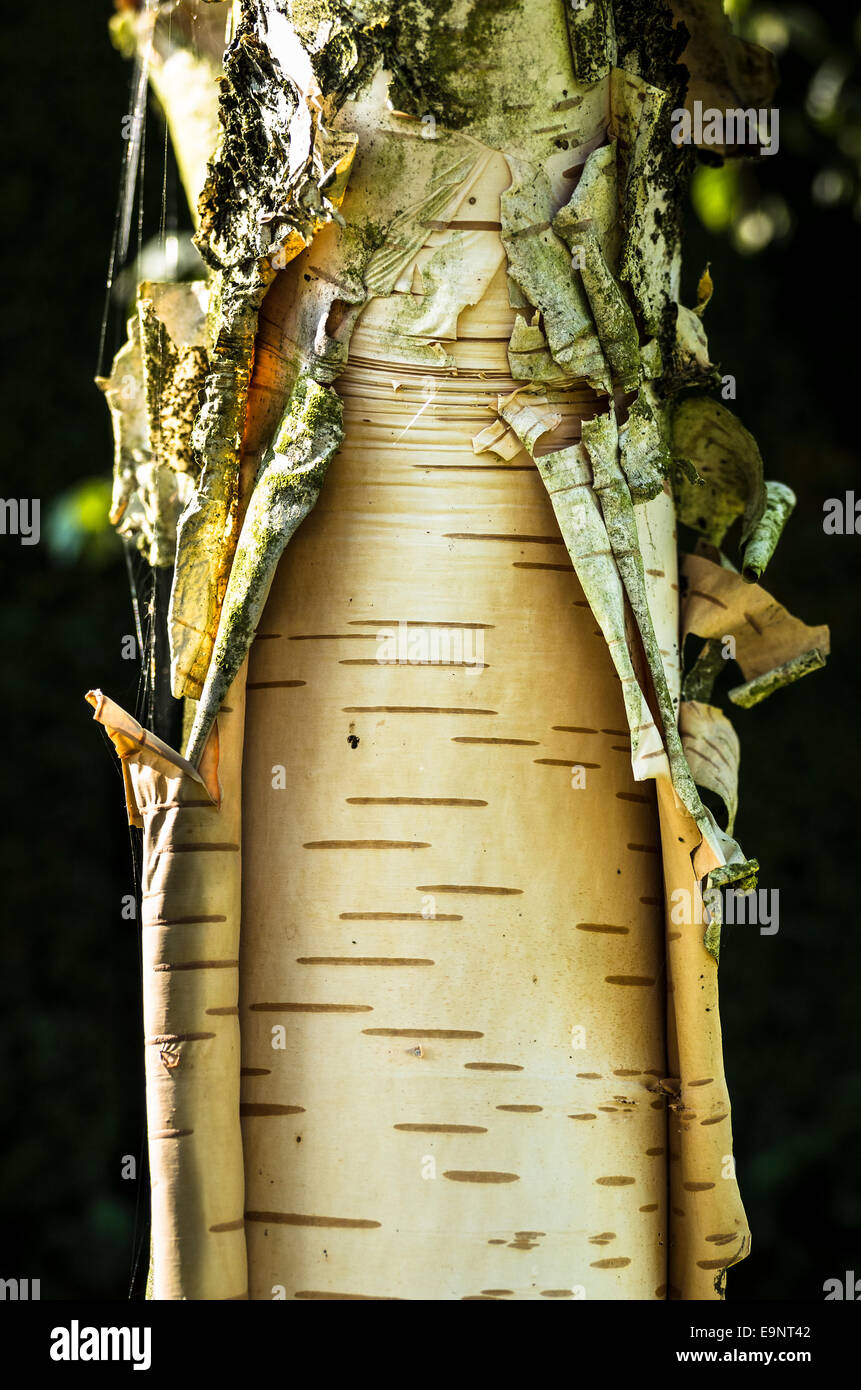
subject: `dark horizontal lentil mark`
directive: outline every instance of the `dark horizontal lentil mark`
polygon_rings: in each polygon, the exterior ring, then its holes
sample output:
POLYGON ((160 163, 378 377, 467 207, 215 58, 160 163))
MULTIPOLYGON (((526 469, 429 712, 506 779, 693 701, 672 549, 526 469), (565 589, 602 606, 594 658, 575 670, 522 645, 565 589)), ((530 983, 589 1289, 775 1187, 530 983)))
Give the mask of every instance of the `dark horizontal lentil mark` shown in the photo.
POLYGON ((511 567, 530 569, 560 571, 568 573, 573 573, 573 568, 571 564, 563 564, 536 562, 513 562, 511 567))
POLYGON ((459 622, 449 621, 405 619, 379 620, 374 620, 350 620, 349 625, 371 626, 375 628, 387 628, 396 627, 403 621, 407 626, 418 627, 448 628, 469 630, 474 629, 492 630, 496 624, 473 622, 459 622))
POLYGON ((352 1013, 372 1011, 372 1006, 344 1004, 316 1003, 257 1003, 250 1006, 251 1011, 268 1012, 319 1013, 333 1012, 338 1013, 352 1013))
POLYGON ((262 1211, 245 1211, 245 1220, 268 1224, 349 1229, 365 1229, 380 1228, 381 1222, 370 1220, 262 1211))
POLYGON ((307 842, 303 844, 303 849, 417 849, 431 847, 429 842, 374 840, 329 840, 325 841, 307 842))
POLYGON ((435 885, 417 885, 417 891, 424 892, 441 892, 464 893, 492 895, 522 895, 523 891, 519 889, 494 886, 437 884, 435 885))
POLYGON ((572 758, 562 759, 542 758, 532 760, 536 765, 562 766, 570 770, 575 763, 579 768, 596 769, 600 768, 600 764, 585 762, 572 758))
POLYGON ((457 1039, 475 1039, 485 1036, 482 1032, 471 1030, 420 1028, 413 1029, 405 1028, 377 1028, 362 1030, 363 1034, 370 1036, 414 1038, 457 1039))
POLYGON ((460 743, 494 745, 539 746, 539 742, 535 740, 504 738, 465 736, 459 736, 451 738, 451 742, 460 743))
POLYGON ((275 680, 271 681, 251 682, 246 685, 247 690, 269 689, 282 688, 298 688, 306 685, 306 682, 301 680, 275 680))
POLYGON ((501 231, 501 223, 494 221, 473 220, 466 219, 449 221, 427 220, 421 224, 432 230, 444 231, 449 229, 501 231))
POLYGON ((430 1123, 400 1123, 393 1126, 395 1130, 406 1132, 425 1133, 451 1133, 455 1134, 478 1133, 488 1133, 485 1127, 460 1124, 430 1123))
POLYGON ((149 927, 176 926, 198 924, 211 924, 227 922, 227 916, 215 914, 212 915, 191 915, 170 919, 150 921, 143 925, 149 927))
POLYGON ((312 965, 347 965, 370 966, 430 966, 436 964, 433 960, 426 958, 376 957, 348 957, 330 956, 328 957, 305 957, 297 958, 297 963, 312 965))
POLYGON ((300 1106, 269 1103, 241 1103, 239 1109, 240 1116, 249 1117, 263 1117, 293 1115, 305 1113, 305 1108, 300 1106))
POLYGON ((512 1064, 485 1062, 471 1062, 463 1064, 465 1069, 499 1072, 519 1072, 523 1070, 522 1066, 516 1064, 512 1064))
POLYGON ((342 712, 357 713, 378 713, 433 714, 472 715, 470 714, 494 716, 498 713, 494 710, 479 708, 403 706, 370 706, 368 707, 343 707, 342 712))
POLYGON ((239 845, 231 843, 180 843, 171 845, 167 851, 169 853, 192 852, 239 852, 239 845))
POLYGON ((349 797, 345 799, 347 804, 364 805, 395 805, 473 807, 486 807, 489 803, 485 800, 474 798, 410 797, 349 797))
POLYGON ((507 1172, 472 1170, 448 1170, 442 1175, 450 1181, 477 1183, 495 1184, 508 1183, 520 1180, 519 1175, 507 1172))
POLYGON ((152 967, 153 971, 159 973, 166 972, 200 970, 205 969, 238 968, 238 959, 231 960, 208 960, 188 961, 156 964, 152 967))
POLYGON ((702 598, 711 603, 725 610, 727 609, 727 604, 714 596, 699 590, 691 589, 688 595, 689 598, 698 597, 702 598))
POLYGON ((377 913, 367 912, 339 913, 339 920, 399 921, 462 921, 463 917, 459 914, 436 914, 433 918, 425 917, 420 913, 405 913, 383 912, 377 913))
POLYGON ((443 538, 465 540, 471 539, 510 542, 525 544, 565 545, 562 537, 548 537, 502 533, 445 533, 443 538))

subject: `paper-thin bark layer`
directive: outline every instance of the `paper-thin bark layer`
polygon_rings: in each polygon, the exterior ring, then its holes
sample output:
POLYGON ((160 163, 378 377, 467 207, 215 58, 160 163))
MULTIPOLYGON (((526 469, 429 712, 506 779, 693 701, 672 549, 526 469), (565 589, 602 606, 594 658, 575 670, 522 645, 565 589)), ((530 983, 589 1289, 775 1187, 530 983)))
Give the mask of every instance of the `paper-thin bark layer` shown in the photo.
MULTIPOLYGON (((561 540, 538 472, 523 449, 508 463, 473 454, 472 437, 507 382, 503 342, 482 342, 494 309, 482 299, 446 351, 478 359, 449 376, 378 357, 374 331, 354 330, 350 366, 339 378, 346 434, 316 508, 285 551, 251 654, 244 772, 245 862, 240 994, 250 1296, 257 1299, 658 1299, 665 1296, 667 1243, 663 937, 655 796, 635 788, 618 682, 561 540)), ((478 216, 491 220, 477 184, 478 216)))
POLYGON ((99 691, 88 696, 96 719, 107 728, 122 762, 130 822, 143 828, 142 918, 143 1010, 149 1163, 151 1179, 153 1298, 217 1300, 247 1298, 247 1267, 243 1213, 244 1173, 239 1117, 239 1069, 238 972, 240 909, 241 811, 240 788, 244 719, 244 673, 231 692, 231 707, 220 716, 200 775, 99 691))
MULTIPOLYGON (((213 271, 210 372, 193 439, 202 472, 181 524, 172 610, 177 690, 201 696, 187 755, 202 771, 214 719, 269 600, 254 649, 245 792, 252 871, 246 889, 242 1008, 249 1091, 243 1100, 252 1296, 345 1297, 714 1297, 750 1242, 734 1178, 715 989, 722 885, 751 883, 756 868, 731 837, 739 751, 724 715, 688 697, 679 730, 682 637, 692 630, 710 641, 685 689, 707 699, 725 625, 747 680, 730 698, 749 705, 823 662, 827 629, 799 648, 799 626, 756 585, 795 501, 787 487, 764 481, 759 451, 739 421, 705 394, 716 381, 701 320, 711 288, 690 309, 680 303, 679 205, 692 154, 669 141, 670 115, 704 75, 730 93, 769 78, 728 32, 717 0, 670 8, 505 1, 451 12, 443 0, 340 8, 320 25, 318 7, 270 0, 238 5, 221 98, 222 144, 206 185, 199 243, 213 271), (664 1051, 653 1010, 660 976, 651 928, 608 910, 631 883, 603 877, 624 843, 645 876, 663 857, 669 979, 665 1075, 639 1057, 612 1065, 619 1038, 664 1051), (612 1116, 606 1135, 582 1140, 577 1178, 559 1119, 571 1072, 556 1035, 574 999, 599 1062, 576 1083, 633 1078, 623 1094, 565 1116, 584 1128, 612 1116), (467 661, 425 664, 351 653, 400 620, 420 630, 474 631, 498 648, 480 675, 467 661), (608 750, 628 755, 639 791, 603 787, 607 750, 569 766, 556 736, 617 737, 606 650, 583 655, 586 617, 616 666, 630 739, 608 750), (646 1166, 664 1191, 664 1147, 636 1150, 669 1103, 669 1273, 658 1272, 666 1240, 650 1223, 662 1202, 628 1203, 646 1166), (715 561, 689 556, 684 621, 680 627, 673 488, 682 518, 700 532, 715 561), (503 1079, 536 1074, 547 1095, 491 1105, 524 1129, 502 1130, 482 1118, 503 1079), (421 1134, 420 1165, 454 1148, 459 1156, 416 1197, 398 1143, 421 1134), (559 1288, 506 1280, 506 1251, 541 1248, 540 1265, 559 1288), (438 912, 437 895, 483 899, 489 865, 494 906, 461 938, 466 911, 438 912), (654 805, 649 780, 657 781, 662 847, 632 835, 627 820, 654 805), (614 1221, 589 1235, 564 1213, 571 1191, 599 1225, 608 1188, 614 1221), (742 578, 717 549, 736 516, 743 516, 742 578), (507 888, 526 846, 533 858, 538 826, 542 880, 507 888), (460 1118, 394 1118, 424 1094, 460 1118), (631 1251, 584 1261, 580 1241, 605 1247, 622 1238, 631 1251), (477 1145, 496 1146, 498 1166, 464 1167, 477 1145), (696 784, 724 800, 726 831, 702 802, 696 784), (338 810, 337 791, 356 770, 366 784, 338 810), (640 1000, 641 1023, 617 1017, 617 999, 640 1000), (344 894, 378 902, 385 891, 398 907, 349 908, 344 894), (498 1039, 524 1058, 514 1064, 485 1056, 498 1039), (399 906, 411 891, 434 904, 426 916, 399 906), (522 730, 500 742, 492 729, 501 716, 522 730), (509 770, 508 753, 536 749, 527 766, 509 770), (397 1233, 417 1226, 422 1237, 404 1252, 397 1233), (433 948, 405 949, 414 924, 433 948), (475 1058, 453 1065, 454 1044, 470 1044, 475 1058), (491 723, 479 734, 454 732, 477 717, 491 723), (483 772, 489 795, 463 790, 483 772), (280 795, 292 797, 289 820, 276 815, 280 795), (491 959, 493 988, 474 988, 491 959), (243 521, 242 455, 251 499, 243 521), (337 991, 355 978, 368 999, 337 991), (405 1271, 404 1292, 392 1290, 392 1268, 405 1271), (478 1006, 483 1026, 459 1025, 478 1006)), ((132 417, 117 423, 118 453, 139 427, 132 417)))

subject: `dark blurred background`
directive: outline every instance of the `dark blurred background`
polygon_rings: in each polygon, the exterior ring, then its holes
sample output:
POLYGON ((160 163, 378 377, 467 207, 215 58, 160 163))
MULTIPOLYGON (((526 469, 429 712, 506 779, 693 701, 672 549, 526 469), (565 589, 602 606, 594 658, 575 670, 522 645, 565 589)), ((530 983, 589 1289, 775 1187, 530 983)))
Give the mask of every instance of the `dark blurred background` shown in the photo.
MULTIPOLYGON (((112 446, 108 412, 94 384, 132 71, 108 40, 109 0, 48 0, 35 11, 14 7, 0 25, 4 153, 0 207, 6 240, 0 314, 3 341, 2 495, 42 498, 42 544, 0 538, 0 704, 2 711, 0 878, 3 920, 0 1202, 0 1276, 41 1277, 42 1298, 125 1298, 140 1291, 147 1251, 138 927, 122 917, 122 898, 135 890, 133 856, 115 758, 82 699, 87 688, 100 685, 128 709, 137 707, 140 671, 121 655, 123 638, 135 631, 124 552, 106 525, 112 446), (122 1177, 127 1154, 138 1162, 136 1182, 122 1177)), ((857 255, 861 217, 861 12, 846 0, 818 0, 817 5, 728 3, 738 31, 774 50, 780 65, 778 156, 697 171, 687 220, 685 299, 694 304, 699 273, 709 261, 716 291, 705 318, 713 358, 738 381, 734 410, 759 441, 767 472, 796 489, 799 505, 766 576, 767 588, 804 621, 831 623, 833 654, 827 668, 733 719, 742 739, 740 841, 762 863, 761 886, 780 892, 780 931, 772 937, 742 926, 725 929, 721 969, 722 1015, 739 1178, 754 1236, 752 1256, 729 1275, 731 1300, 821 1298, 823 1281, 861 1268, 861 1186, 857 1160, 861 1109, 855 862, 860 773, 854 635, 861 622, 861 536, 823 534, 823 502, 857 486, 857 255)), ((141 228, 133 218, 132 254, 166 223, 189 224, 156 111, 149 109, 141 228)), ((122 309, 109 312, 103 371, 122 338, 122 309)), ((138 566, 141 604, 150 597, 138 566)))

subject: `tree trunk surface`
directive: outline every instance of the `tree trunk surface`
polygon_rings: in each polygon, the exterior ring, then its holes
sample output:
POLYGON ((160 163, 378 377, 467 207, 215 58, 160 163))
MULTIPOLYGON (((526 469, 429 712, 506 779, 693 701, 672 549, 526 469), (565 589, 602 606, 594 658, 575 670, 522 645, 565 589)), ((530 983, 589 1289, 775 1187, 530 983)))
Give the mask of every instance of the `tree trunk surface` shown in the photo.
MULTIPOLYGON (((240 964, 247 1227, 252 1298, 291 1297, 459 1298, 542 1297, 655 1298, 666 1292, 667 1113, 654 1088, 666 1071, 659 835, 653 787, 634 784, 619 681, 570 562, 537 467, 523 449, 508 463, 474 453, 471 440, 492 420, 497 396, 514 390, 505 352, 513 319, 501 270, 477 305, 459 318, 455 377, 382 356, 374 332, 359 321, 338 389, 344 401, 346 435, 318 504, 284 555, 251 655, 245 744, 243 937, 240 964), (286 1026, 286 1049, 272 1050, 272 1024, 286 1026)), ((470 207, 470 219, 499 227, 498 192, 492 186, 470 207)), ((285 273, 285 295, 298 294, 315 257, 312 250, 285 273)), ((558 434, 576 439, 587 392, 568 403, 558 434)), ((484 233, 493 265, 499 230, 484 233)))
MULTIPOLYGON (((154 1293, 160 1299, 586 1299, 720 1298, 728 1267, 750 1244, 733 1170, 730 1107, 720 1058, 717 886, 749 881, 754 868, 732 838, 739 747, 720 709, 689 697, 681 704, 681 644, 689 631, 713 641, 736 631, 747 692, 740 704, 822 663, 828 631, 798 624, 757 585, 749 585, 718 549, 730 522, 746 507, 737 478, 751 472, 749 435, 705 393, 715 384, 700 316, 680 303, 678 188, 688 154, 672 151, 668 125, 673 102, 690 100, 668 6, 654 32, 605 2, 381 5, 379 24, 352 14, 344 33, 316 6, 234 6, 221 90, 221 143, 199 204, 201 246, 212 271, 208 287, 143 286, 127 343, 102 382, 118 439, 114 516, 158 566, 177 560, 169 617, 174 694, 195 703, 185 759, 96 692, 90 694, 122 760, 130 819, 145 830, 143 928, 154 1293), (704 537, 680 599, 676 514, 704 537), (708 506, 674 470, 677 455, 696 457, 708 506), (727 831, 704 808, 697 785, 727 805, 727 831), (148 388, 123 406, 122 387, 133 367, 148 388)), ((792 504, 760 475, 745 578, 758 577, 792 504)), ((739 62, 719 5, 681 8, 695 26, 709 72, 757 75, 739 62)), ((211 53, 181 165, 202 180, 202 151, 215 121, 211 53)), ((181 143, 187 103, 156 47, 152 80, 181 143)), ((138 54, 157 19, 147 12, 136 23, 138 54)))

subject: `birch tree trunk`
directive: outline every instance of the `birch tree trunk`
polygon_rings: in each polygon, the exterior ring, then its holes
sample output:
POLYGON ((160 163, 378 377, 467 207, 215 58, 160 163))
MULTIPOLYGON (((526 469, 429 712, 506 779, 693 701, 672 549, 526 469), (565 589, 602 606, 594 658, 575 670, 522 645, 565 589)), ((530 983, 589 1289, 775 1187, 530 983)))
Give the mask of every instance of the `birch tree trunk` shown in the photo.
MULTIPOLYGON (((679 7, 532 0, 356 6, 270 1, 230 7, 217 148, 202 195, 199 244, 211 269, 206 320, 182 328, 157 287, 143 287, 126 355, 105 386, 117 426, 118 518, 148 551, 178 517, 171 619, 174 690, 191 708, 185 760, 97 696, 93 700, 126 765, 131 818, 146 824, 145 956, 155 1297, 243 1298, 254 1299, 714 1298, 750 1242, 733 1172, 716 991, 719 888, 754 875, 731 836, 738 745, 704 683, 681 707, 681 643, 687 629, 714 638, 701 611, 729 574, 719 548, 731 520, 745 511, 747 579, 758 577, 791 504, 763 475, 741 426, 705 394, 714 381, 700 314, 680 304, 679 202, 692 153, 669 140, 671 113, 696 91, 679 7), (704 535, 681 621, 676 514, 704 535), (119 384, 137 345, 141 385, 136 416, 119 402, 119 384), (702 805, 695 783, 724 798, 724 825, 702 805), (714 461, 717 429, 729 435, 732 469, 714 461), (701 493, 673 470, 681 454, 701 493)), ((789 680, 822 659, 828 632, 801 628, 772 602, 753 649, 738 656, 747 682, 789 680)), ((731 96, 734 44, 717 6, 698 7, 696 41, 731 96)), ((763 592, 733 573, 737 588, 718 600, 728 633, 763 592)), ((159 55, 158 21, 145 10, 130 26, 137 49, 159 55)), ((209 59, 192 39, 185 52, 196 71, 209 59)), ((748 54, 747 82, 767 81, 748 54)))

